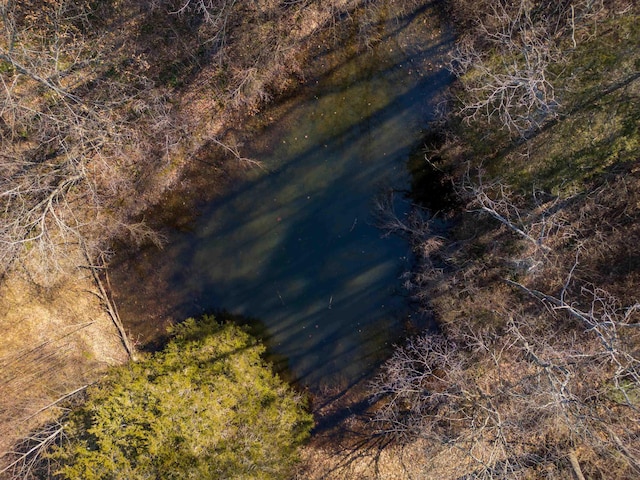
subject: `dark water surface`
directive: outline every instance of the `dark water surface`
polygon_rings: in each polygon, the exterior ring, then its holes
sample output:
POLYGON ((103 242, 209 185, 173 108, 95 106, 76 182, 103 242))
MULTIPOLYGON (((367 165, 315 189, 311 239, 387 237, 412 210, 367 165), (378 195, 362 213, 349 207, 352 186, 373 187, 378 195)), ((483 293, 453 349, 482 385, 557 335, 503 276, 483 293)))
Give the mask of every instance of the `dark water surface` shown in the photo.
MULTIPOLYGON (((405 166, 409 154, 419 145, 422 133, 431 119, 440 94, 450 79, 441 64, 452 39, 439 31, 429 11, 408 20, 395 20, 386 24, 386 39, 363 54, 353 55, 347 49, 318 58, 332 68, 300 93, 277 107, 276 122, 259 130, 243 148, 243 154, 262 161, 263 168, 250 169, 228 192, 204 205, 187 231, 171 231, 164 250, 149 248, 114 269, 111 280, 124 323, 143 342, 151 341, 170 322, 218 309, 259 319, 268 331, 270 348, 286 359, 293 375, 307 386, 351 382, 369 370, 397 337, 409 314, 400 276, 409 268, 409 247, 403 239, 383 236, 373 222, 372 209, 376 196, 386 191, 406 189, 409 181, 405 166)), ((398 212, 403 210, 402 194, 396 194, 398 212)))

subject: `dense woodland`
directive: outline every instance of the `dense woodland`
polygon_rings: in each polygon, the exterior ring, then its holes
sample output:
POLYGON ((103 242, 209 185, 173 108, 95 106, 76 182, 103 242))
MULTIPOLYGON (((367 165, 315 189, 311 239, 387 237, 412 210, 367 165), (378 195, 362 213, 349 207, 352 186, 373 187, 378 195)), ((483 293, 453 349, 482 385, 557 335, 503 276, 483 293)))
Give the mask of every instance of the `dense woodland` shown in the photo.
MULTIPOLYGON (((425 140, 425 156, 412 164, 414 211, 401 217, 381 198, 377 215, 381 228, 408 237, 417 261, 404 280, 418 311, 438 323, 438 332, 411 334, 367 384, 330 407, 355 412, 327 430, 317 430, 295 461, 312 424, 301 397, 271 373, 260 356, 261 349, 242 329, 205 319, 185 323, 163 351, 101 374, 32 394, 28 378, 52 378, 71 358, 47 352, 48 339, 35 346, 23 343, 29 328, 7 336, 1 355, 0 427, 5 437, 0 472, 10 478, 130 478, 436 478, 637 478, 640 473, 640 357, 637 244, 640 197, 639 9, 633 0, 493 1, 450 0, 435 3, 459 33, 449 67, 457 78, 446 105, 425 140), (432 191, 442 192, 444 203, 429 197, 432 191), (191 425, 195 411, 207 422, 191 425), (225 408, 231 412, 226 423, 218 416, 225 408)), ((5 285, 18 279, 36 286, 31 292, 54 303, 69 281, 92 283, 117 324, 117 314, 103 285, 111 242, 162 241, 144 222, 144 210, 158 202, 202 149, 218 148, 230 162, 249 168, 230 126, 303 81, 311 43, 327 45, 355 29, 364 51, 376 38, 377 15, 409 15, 427 1, 162 1, 8 0, 1 4, 0 77, 2 81, 0 120, 0 274, 5 285)), ((12 297, 2 293, 3 312, 9 312, 12 297)))

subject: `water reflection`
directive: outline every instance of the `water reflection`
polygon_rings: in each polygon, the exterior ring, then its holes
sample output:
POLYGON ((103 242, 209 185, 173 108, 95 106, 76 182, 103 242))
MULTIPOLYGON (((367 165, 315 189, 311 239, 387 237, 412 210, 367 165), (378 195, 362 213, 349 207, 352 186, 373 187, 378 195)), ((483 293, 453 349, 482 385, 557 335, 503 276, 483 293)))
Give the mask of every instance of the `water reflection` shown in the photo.
POLYGON ((408 269, 408 246, 399 238, 381 238, 381 233, 372 223, 372 200, 380 190, 406 188, 408 180, 404 165, 432 114, 435 96, 450 79, 443 69, 427 68, 450 40, 439 37, 436 42, 416 43, 415 29, 406 29, 366 54, 340 62, 330 75, 320 80, 302 96, 290 100, 278 122, 264 129, 247 149, 252 157, 262 160, 265 170, 255 169, 229 193, 205 206, 190 233, 174 232, 163 252, 144 252, 142 260, 116 272, 117 297, 124 320, 136 330, 134 318, 148 323, 169 317, 177 320, 217 308, 261 319, 269 332, 271 348, 288 359, 289 369, 304 383, 315 387, 322 382, 353 380, 371 367, 383 347, 394 341, 408 310, 400 287, 400 275, 408 269), (126 296, 127 287, 155 276, 153 292, 126 296), (154 320, 152 304, 165 301, 161 317, 154 320))

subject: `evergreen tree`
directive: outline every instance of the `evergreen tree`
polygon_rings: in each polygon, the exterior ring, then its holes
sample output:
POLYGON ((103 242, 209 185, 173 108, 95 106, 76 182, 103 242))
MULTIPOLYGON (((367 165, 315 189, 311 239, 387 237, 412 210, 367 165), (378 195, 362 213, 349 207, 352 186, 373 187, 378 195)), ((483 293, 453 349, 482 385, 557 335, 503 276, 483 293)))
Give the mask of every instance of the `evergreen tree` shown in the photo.
POLYGON ((71 414, 65 429, 65 441, 51 455, 62 464, 57 475, 71 479, 213 479, 217 478, 254 479, 284 478, 295 461, 297 448, 308 436, 312 423, 312 416, 306 412, 303 400, 275 375, 261 357, 265 348, 242 329, 231 324, 220 325, 210 316, 199 321, 189 320, 175 328, 175 337, 164 350, 145 359, 113 370, 104 381, 90 390, 85 404, 71 414))

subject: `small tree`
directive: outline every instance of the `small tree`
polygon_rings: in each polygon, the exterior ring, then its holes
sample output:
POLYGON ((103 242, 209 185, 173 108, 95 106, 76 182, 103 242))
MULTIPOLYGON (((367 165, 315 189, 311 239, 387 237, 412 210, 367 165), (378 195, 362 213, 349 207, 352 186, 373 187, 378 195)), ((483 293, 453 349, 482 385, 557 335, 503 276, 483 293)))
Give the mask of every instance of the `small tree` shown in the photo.
POLYGON ((63 442, 50 456, 62 463, 57 473, 63 478, 103 479, 112 478, 140 479, 145 478, 179 479, 186 478, 213 478, 260 479, 283 478, 296 460, 296 448, 308 437, 313 418, 305 409, 303 399, 272 373, 261 357, 265 349, 240 328, 229 324, 220 326, 209 316, 198 322, 191 319, 176 328, 176 337, 164 350, 144 360, 114 370, 105 381, 89 390, 87 402, 71 414, 64 429, 63 442))

